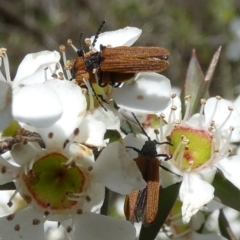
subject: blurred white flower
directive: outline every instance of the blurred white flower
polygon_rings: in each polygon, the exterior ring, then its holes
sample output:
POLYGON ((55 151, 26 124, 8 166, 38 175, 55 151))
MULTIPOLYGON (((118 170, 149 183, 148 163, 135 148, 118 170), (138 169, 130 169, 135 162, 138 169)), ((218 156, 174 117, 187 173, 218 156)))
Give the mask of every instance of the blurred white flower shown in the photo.
POLYGON ((227 45, 226 49, 226 53, 229 60, 234 61, 238 61, 240 58, 240 18, 238 17, 236 18, 234 18, 230 24, 230 31, 232 32, 233 38, 227 45))
POLYGON ((182 203, 178 200, 177 200, 174 205, 168 217, 166 222, 168 227, 169 234, 173 235, 172 236, 172 239, 181 240, 188 240, 186 239, 193 240, 225 240, 227 239, 223 237, 218 234, 214 233, 201 233, 197 232, 206 222, 205 216, 204 216, 202 212, 199 212, 195 215, 194 215, 189 223, 182 223, 181 208, 182 203))

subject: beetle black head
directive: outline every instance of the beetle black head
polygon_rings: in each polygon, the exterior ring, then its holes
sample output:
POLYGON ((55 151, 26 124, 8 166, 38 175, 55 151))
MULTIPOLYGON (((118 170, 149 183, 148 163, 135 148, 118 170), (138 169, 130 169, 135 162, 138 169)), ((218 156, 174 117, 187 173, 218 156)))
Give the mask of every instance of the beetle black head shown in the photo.
POLYGON ((156 141, 148 140, 147 140, 143 146, 141 150, 141 155, 143 155, 147 160, 151 160, 153 158, 157 156, 156 141))

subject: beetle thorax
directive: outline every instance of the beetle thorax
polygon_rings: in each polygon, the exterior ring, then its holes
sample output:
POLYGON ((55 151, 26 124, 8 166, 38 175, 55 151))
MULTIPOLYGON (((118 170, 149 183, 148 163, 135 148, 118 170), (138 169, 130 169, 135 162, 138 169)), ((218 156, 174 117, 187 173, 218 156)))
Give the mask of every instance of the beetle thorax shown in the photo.
POLYGON ((145 157, 146 157, 147 160, 151 160, 152 158, 156 157, 157 153, 156 147, 156 143, 153 141, 150 140, 146 141, 141 150, 141 154, 145 157))
POLYGON ((101 54, 100 52, 95 52, 97 53, 94 53, 90 56, 85 58, 84 60, 85 64, 85 69, 86 71, 90 71, 94 69, 99 69, 101 61, 102 61, 101 54))

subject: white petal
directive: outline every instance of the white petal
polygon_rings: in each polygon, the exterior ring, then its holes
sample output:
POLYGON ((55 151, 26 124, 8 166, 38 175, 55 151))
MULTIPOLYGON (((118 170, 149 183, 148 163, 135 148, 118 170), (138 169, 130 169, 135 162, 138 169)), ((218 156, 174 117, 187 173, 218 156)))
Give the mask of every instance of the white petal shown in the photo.
MULTIPOLYGON (((126 28, 113 31, 103 32, 105 33, 100 34, 94 47, 93 48, 94 51, 100 51, 100 44, 104 46, 111 45, 112 47, 125 46, 130 46, 138 39, 142 32, 142 30, 135 27, 126 27, 126 28)), ((92 44, 95 37, 96 36, 92 36, 91 39, 90 37, 92 44)))
POLYGON ((45 239, 44 236, 43 218, 43 214, 41 214, 37 212, 31 207, 28 208, 22 211, 15 213, 14 217, 12 220, 8 220, 4 217, 0 218, 0 235, 1 239, 8 240, 37 240, 41 240, 45 239), (33 225, 33 220, 39 220, 41 221, 37 224, 33 225), (19 227, 19 231, 15 230, 19 227))
POLYGON ((120 131, 120 121, 118 112, 115 108, 114 106, 114 102, 112 101, 110 101, 109 104, 104 104, 105 108, 106 106, 107 111, 106 111, 101 107, 99 107, 93 111, 93 117, 98 120, 103 122, 105 125, 107 130, 108 129, 112 129, 120 131))
POLYGON ((0 174, 0 185, 1 185, 12 182, 16 177, 17 173, 18 172, 11 173, 13 172, 5 174, 0 174))
POLYGON ((12 89, 10 84, 4 81, 1 81, 0 79, 0 130, 2 130, 10 124, 13 119, 12 114, 12 89))
POLYGON ((219 235, 215 234, 201 234, 194 232, 192 238, 194 240, 227 240, 227 239, 219 235))
POLYGON ((161 181, 160 179, 161 185, 164 189, 165 188, 174 184, 182 181, 183 179, 181 175, 182 175, 182 171, 181 173, 171 162, 171 160, 167 161, 161 161, 161 165, 162 165, 166 168, 170 170, 172 172, 169 172, 164 169, 160 167, 160 175, 161 181))
MULTIPOLYGON (((120 108, 118 111, 121 116, 125 119, 131 122, 136 124, 137 125, 138 125, 134 117, 133 116, 132 112, 128 111, 125 109, 120 108)), ((146 114, 139 113, 135 114, 137 118, 141 125, 144 125, 145 122, 149 120, 148 119, 149 115, 147 114, 146 114)), ((155 133, 154 137, 156 135, 155 133)))
POLYGON ((88 113, 81 123, 79 127, 80 131, 79 135, 77 136, 76 137, 74 140, 79 143, 84 143, 91 146, 102 147, 104 146, 104 135, 106 131, 106 127, 104 122, 98 120, 90 113, 88 113))
POLYGON ((200 178, 198 175, 191 173, 185 173, 183 177, 183 181, 180 188, 180 199, 183 203, 182 208, 182 213, 183 221, 184 223, 188 223, 193 215, 204 205, 211 201, 214 197, 214 190, 213 186, 208 183, 200 178))
POLYGON ((197 113, 193 115, 187 120, 187 124, 191 126, 196 126, 198 127, 199 125, 200 119, 200 117, 203 124, 204 126, 205 124, 205 115, 201 115, 198 113, 197 113))
POLYGON ((126 85, 121 88, 115 88, 111 97, 114 99, 118 106, 123 108, 132 112, 149 113, 158 113, 165 109, 170 103, 171 87, 170 81, 165 76, 155 73, 140 73, 136 75, 134 81, 126 85))
MULTIPOLYGON (((239 142, 240 138, 240 115, 238 115, 235 111, 233 115, 234 116, 232 116, 230 124, 234 127, 234 131, 232 131, 232 133, 230 141, 233 142, 239 142)), ((229 127, 226 132, 225 130, 226 137, 227 136, 229 136, 229 127)), ((224 134, 223 135, 224 137, 224 134)))
POLYGON ((191 225, 192 229, 197 230, 199 230, 203 225, 206 221, 206 220, 205 216, 203 212, 200 211, 198 212, 194 215, 192 216, 191 221, 191 225))
POLYGON ((172 86, 172 93, 177 95, 177 97, 180 97, 181 93, 181 88, 174 86, 172 86))
POLYGON ((16 76, 13 83, 15 86, 21 84, 34 83, 41 82, 45 81, 44 74, 45 74, 44 69, 50 65, 53 64, 59 63, 60 58, 60 54, 56 51, 42 51, 40 52, 34 53, 26 55, 25 57, 19 66, 16 76), (39 74, 43 76, 40 79, 38 73, 39 74), (38 80, 43 79, 40 81, 38 80))
MULTIPOLYGON (((234 131, 232 133, 230 142, 231 141, 232 143, 236 142, 239 142, 240 140, 240 126, 233 125, 234 127, 234 131)), ((229 131, 228 130, 224 132, 223 135, 223 136, 227 136, 229 135, 229 131)))
POLYGON ((171 105, 167 106, 168 107, 161 112, 162 113, 165 115, 165 119, 167 120, 169 119, 169 122, 169 123, 174 122, 178 120, 181 120, 181 112, 182 108, 181 107, 181 101, 179 97, 177 95, 173 100, 172 98, 173 103, 171 105), (172 112, 172 106, 176 107, 175 108, 174 112, 173 110, 172 112), (169 118, 171 112, 171 116, 170 120, 169 118))
POLYGON ((99 211, 103 203, 105 195, 105 187, 101 184, 94 182, 93 182, 89 188, 86 194, 91 198, 91 201, 87 202, 84 203, 84 207, 85 211, 88 211, 95 212, 99 211))
POLYGON ((23 166, 28 163, 38 155, 42 150, 38 143, 31 143, 25 144, 19 143, 21 144, 15 144, 12 149, 11 154, 14 160, 18 165, 23 166))
POLYGON ((0 170, 1 168, 0 175, 0 185, 13 181, 16 177, 18 173, 18 167, 14 166, 7 161, 1 156, 0 157, 0 170), (4 173, 3 169, 7 170, 4 173))
POLYGON ((218 168, 221 170, 226 178, 239 189, 240 189, 240 177, 239 173, 240 165, 240 155, 236 155, 222 160, 217 163, 216 166, 218 168))
POLYGON ((212 212, 216 210, 221 209, 224 207, 225 207, 225 205, 221 203, 214 200, 213 200, 209 202, 206 207, 204 206, 201 210, 201 211, 206 212, 212 212))
POLYGON ((60 119, 48 128, 39 128, 38 131, 47 146, 50 144, 53 146, 62 146, 65 141, 74 131, 79 125, 83 119, 85 115, 86 107, 87 106, 85 97, 82 93, 81 88, 77 85, 73 83, 66 80, 50 80, 45 83, 46 87, 47 87, 53 91, 55 91, 59 98, 61 102, 63 110, 63 113, 60 119), (49 139, 49 132, 53 132, 53 137, 49 139))
MULTIPOLYGON (((141 134, 136 134, 130 133, 124 138, 124 142, 126 147, 133 147, 139 149, 137 150, 141 150, 143 146, 148 139, 145 135, 141 134)), ((138 153, 132 149, 130 148, 126 148, 126 152, 130 155, 129 156, 133 158, 133 159, 138 157, 138 153)))
POLYGON ((118 142, 113 142, 106 147, 101 153, 94 165, 92 172, 94 180, 101 183, 113 191, 117 192, 124 195, 128 194, 136 190, 141 190, 146 186, 146 182, 144 181, 140 172, 134 160, 130 158, 125 149, 124 145, 118 142))
MULTIPOLYGON (((63 236, 66 236, 66 230, 62 224, 59 227, 59 223, 55 221, 46 221, 44 225, 44 230, 47 236, 46 239, 49 240, 59 240, 59 239, 63 240, 63 236)), ((65 237, 64 239, 66 239, 65 237)), ((69 237, 68 239, 70 239, 69 237)))
MULTIPOLYGON (((228 109, 229 106, 233 108, 234 110, 233 104, 232 102, 225 99, 222 99, 218 101, 218 105, 215 114, 214 111, 216 103, 216 98, 209 98, 206 103, 204 110, 205 114, 206 122, 209 126, 211 120, 215 121, 216 126, 221 126, 221 125, 226 119, 230 112, 228 109), (213 112, 214 113, 214 117, 213 114, 213 112)), ((234 124, 237 120, 239 124, 240 118, 235 110, 234 112, 233 110, 232 115, 227 121, 222 129, 222 130, 227 129, 229 129, 230 126, 234 126, 234 124)))
MULTIPOLYGON (((95 162, 94 154, 93 154, 92 150, 87 147, 84 145, 79 144, 74 142, 75 143, 70 144, 68 150, 70 155, 75 156, 79 159, 80 157, 81 161, 81 165, 85 167, 85 169, 87 169, 91 166, 92 167, 95 162)), ((77 159, 76 161, 78 161, 77 159)))
POLYGON ((214 165, 214 167, 210 167, 210 166, 208 167, 203 169, 198 172, 198 173, 201 178, 202 179, 208 182, 208 183, 212 183, 214 179, 216 171, 217 171, 217 169, 214 165))
POLYGON ((23 87, 16 92, 13 96, 13 115, 16 120, 32 125, 36 127, 46 127, 50 126, 60 118, 62 113, 62 104, 57 94, 53 91, 43 84, 35 84, 23 87))
POLYGON ((136 234, 136 232, 134 226, 128 221, 96 214, 92 213, 85 213, 87 214, 82 214, 77 216, 75 222, 76 229, 75 230, 75 239, 88 240, 135 240, 136 234))
POLYGON ((236 110, 240 113, 240 95, 239 95, 234 102, 234 106, 236 110))
MULTIPOLYGON (((237 132, 239 136, 240 126, 240 105, 239 107, 240 103, 240 96, 234 101, 233 106, 234 104, 234 109, 231 119, 230 123, 231 123, 233 127, 234 125, 234 129, 235 131, 233 131, 233 133, 234 135, 234 132, 237 132)), ((232 141, 232 138, 231 139, 232 141)))

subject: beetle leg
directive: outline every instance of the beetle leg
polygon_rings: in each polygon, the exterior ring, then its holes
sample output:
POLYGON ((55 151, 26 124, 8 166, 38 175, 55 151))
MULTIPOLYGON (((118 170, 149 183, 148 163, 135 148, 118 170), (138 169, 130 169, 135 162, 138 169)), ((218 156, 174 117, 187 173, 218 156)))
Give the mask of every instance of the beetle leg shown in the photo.
POLYGON ((128 148, 132 149, 138 153, 141 154, 141 151, 138 149, 134 147, 126 146, 126 148, 128 148))
POLYGON ((100 100, 106 103, 109 104, 107 101, 108 100, 105 100, 101 94, 96 95, 100 98, 98 99, 102 99, 100 100))
POLYGON ((164 161, 170 160, 172 158, 166 154, 158 154, 154 157, 165 157, 164 161))
POLYGON ((98 77, 98 85, 101 87, 105 87, 109 84, 102 84, 102 71, 98 77))
POLYGON ((175 173, 169 169, 164 166, 163 167, 160 163, 159 165, 160 167, 166 171, 171 173, 179 177, 183 177, 180 175, 175 173))
POLYGON ((161 145, 166 144, 173 146, 173 144, 172 143, 168 141, 164 142, 158 142, 155 140, 154 139, 155 144, 161 145))

